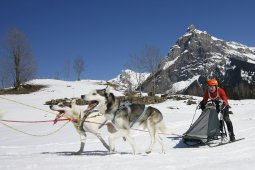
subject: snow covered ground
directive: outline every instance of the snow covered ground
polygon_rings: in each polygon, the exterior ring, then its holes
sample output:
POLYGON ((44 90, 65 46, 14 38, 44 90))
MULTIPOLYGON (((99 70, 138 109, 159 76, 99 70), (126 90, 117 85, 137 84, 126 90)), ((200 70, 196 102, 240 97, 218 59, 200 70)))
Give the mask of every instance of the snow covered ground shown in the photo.
MULTIPOLYGON (((79 136, 70 122, 57 133, 43 137, 35 137, 20 133, 0 124, 0 170, 16 170, 18 169, 27 170, 31 169, 36 170, 91 170, 103 169, 116 170, 123 170, 127 169, 138 170, 144 169, 149 170, 194 170, 208 170, 212 169, 225 170, 243 169, 248 170, 254 169, 255 165, 255 147, 254 143, 255 139, 255 100, 230 100, 230 104, 234 113, 231 117, 237 138, 245 137, 245 140, 230 144, 212 148, 205 146, 197 148, 188 148, 180 143, 180 138, 168 135, 161 135, 167 148, 167 154, 161 154, 159 144, 157 144, 152 153, 148 155, 143 153, 149 144, 149 133, 136 130, 131 131, 134 138, 137 144, 139 155, 131 155, 131 148, 129 144, 120 139, 116 141, 116 154, 109 154, 96 137, 89 133, 84 152, 80 155, 75 155, 71 154, 79 149, 80 141, 79 136)), ((0 95, 0 113, 4 113, 1 119, 10 120, 51 120, 55 118, 55 113, 50 110, 48 106, 43 104, 48 100, 67 97, 67 98, 78 97, 82 94, 87 94, 91 89, 106 88, 100 81, 86 80, 78 82, 69 82, 53 80, 34 80, 33 83, 49 85, 50 86, 35 93, 22 95, 0 95), (7 100, 5 99, 13 100, 17 103, 7 100), (28 104, 23 105, 19 103, 28 104)), ((186 105, 183 100, 178 101, 168 100, 165 103, 153 105, 162 112, 167 126, 173 131, 180 134, 184 133, 188 129, 195 111, 196 105, 186 105)), ((9 125, 20 130, 34 134, 46 134, 55 130, 62 126, 66 122, 59 122, 53 126, 52 123, 6 123, 9 125)), ((106 141, 108 136, 104 127, 102 130, 102 135, 106 141)), ((115 95, 120 95, 120 92, 112 91, 115 95)), ((198 101, 202 98, 195 97, 198 101)))

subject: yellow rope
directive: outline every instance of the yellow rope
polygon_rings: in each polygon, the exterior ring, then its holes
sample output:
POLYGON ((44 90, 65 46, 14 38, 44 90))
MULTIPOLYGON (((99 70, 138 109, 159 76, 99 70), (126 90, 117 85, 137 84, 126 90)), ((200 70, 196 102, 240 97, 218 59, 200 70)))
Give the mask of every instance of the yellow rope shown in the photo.
POLYGON ((20 104, 31 108, 45 112, 46 112, 56 115, 54 112, 51 112, 37 107, 27 104, 21 102, 6 98, 0 96, 0 98, 5 100, 20 104))
MULTIPOLYGON (((53 112, 51 112, 47 110, 42 109, 31 105, 27 104, 21 102, 6 98, 0 96, 1 99, 16 103, 22 105, 32 108, 38 110, 45 112, 50 113, 56 116, 57 114, 53 112)), ((62 117, 70 119, 67 115, 63 115, 62 117)))
POLYGON ((6 126, 15 131, 28 135, 38 137, 48 136, 53 134, 56 133, 66 125, 70 122, 70 120, 68 121, 56 130, 47 134, 40 134, 42 135, 33 134, 26 132, 22 131, 7 124, 2 122, 1 120, 0 123, 4 125, 5 126, 6 126))
MULTIPOLYGON (((37 107, 30 105, 20 102, 10 99, 5 98, 0 96, 1 100, 2 99, 16 103, 27 106, 28 107, 39 110, 41 111, 50 113, 56 115, 54 112, 51 112, 37 107)), ((70 120, 61 127, 55 131, 49 134, 45 135, 35 135, 24 132, 23 132, 8 125, 2 122, 0 118, 0 123, 1 123, 6 126, 12 129, 28 135, 35 136, 46 136, 52 134, 53 134, 58 131, 68 123, 70 122, 70 120)), ((103 114, 99 114, 91 117, 86 117, 86 119, 94 117, 100 116, 103 114)), ((85 121, 85 119, 76 119, 78 122, 83 121, 85 121)), ((181 135, 174 133, 172 133, 172 135, 181 136, 181 135)), ((69 117, 65 115, 61 116, 69 119, 69 117)), ((120 106, 119 110, 120 109, 121 109, 125 106, 120 106)), ((136 130, 138 129, 133 129, 136 130)))
MULTIPOLYGON (((21 105, 23 105, 34 109, 49 113, 56 115, 58 115, 56 113, 48 111, 49 110, 45 110, 31 105, 27 104, 21 102, 6 98, 0 96, 1 99, 9 101, 20 104, 21 105)), ((89 118, 100 116, 103 114, 99 114, 91 117, 88 116, 86 119, 89 118)), ((70 119, 71 118, 66 115, 62 115, 64 116, 60 116, 62 117, 70 119)), ((85 121, 82 119, 75 119, 78 121, 85 121)))

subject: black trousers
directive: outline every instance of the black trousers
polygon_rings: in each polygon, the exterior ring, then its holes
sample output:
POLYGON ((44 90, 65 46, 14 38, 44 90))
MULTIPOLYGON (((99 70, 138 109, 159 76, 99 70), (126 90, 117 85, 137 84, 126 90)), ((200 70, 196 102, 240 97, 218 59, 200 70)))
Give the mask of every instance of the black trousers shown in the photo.
MULTIPOLYGON (((232 123, 229 116, 229 110, 227 109, 222 111, 223 116, 223 120, 226 122, 227 128, 231 136, 234 136, 233 124, 232 123)), ((222 122, 221 123, 222 125, 222 122)))

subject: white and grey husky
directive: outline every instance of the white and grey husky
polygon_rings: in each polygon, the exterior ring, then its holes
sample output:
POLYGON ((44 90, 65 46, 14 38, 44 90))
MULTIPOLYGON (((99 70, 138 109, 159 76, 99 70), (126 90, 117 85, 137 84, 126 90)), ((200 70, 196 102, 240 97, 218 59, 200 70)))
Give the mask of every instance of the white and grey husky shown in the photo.
MULTIPOLYGON (((76 152, 76 154, 79 154, 83 152, 86 138, 86 132, 89 132, 97 136, 107 150, 110 150, 108 144, 105 142, 100 133, 99 130, 106 122, 107 121, 105 117, 97 111, 96 110, 92 111, 96 105, 95 106, 92 102, 84 112, 80 106, 76 104, 76 99, 73 99, 70 103, 69 105, 63 104, 63 102, 60 102, 54 105, 51 105, 50 108, 51 110, 60 112, 56 116, 54 124, 55 123, 56 123, 59 118, 63 116, 69 118, 73 121, 72 122, 81 138, 81 142, 79 151, 76 152), (86 119, 82 121, 81 119, 85 118, 84 116, 86 116, 86 118, 86 119)), ((116 132, 115 128, 112 126, 107 126, 108 131, 111 133, 116 132)))
POLYGON ((125 137, 129 142, 132 146, 133 154, 136 154, 136 147, 135 143, 133 139, 130 135, 130 130, 133 124, 138 123, 148 130, 151 138, 151 142, 148 148, 145 152, 150 154, 157 139, 160 144, 162 149, 162 153, 166 153, 165 152, 164 144, 158 133, 160 129, 162 133, 172 134, 170 130, 167 128, 163 122, 163 118, 162 114, 159 110, 155 108, 150 106, 146 107, 145 105, 139 104, 131 104, 127 106, 123 106, 118 98, 115 97, 113 93, 109 93, 106 89, 101 89, 99 90, 95 90, 86 95, 82 95, 81 97, 86 100, 96 104, 96 108, 98 109, 100 113, 104 113, 106 119, 111 120, 117 130, 118 131, 110 135, 109 140, 110 152, 114 152, 114 139, 121 137, 125 137))

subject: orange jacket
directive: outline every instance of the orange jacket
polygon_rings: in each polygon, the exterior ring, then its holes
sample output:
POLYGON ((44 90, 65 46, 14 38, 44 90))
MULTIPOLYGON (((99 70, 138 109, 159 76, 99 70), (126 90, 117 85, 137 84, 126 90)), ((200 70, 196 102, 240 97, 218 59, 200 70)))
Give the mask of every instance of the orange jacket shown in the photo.
POLYGON ((219 87, 218 87, 214 93, 211 93, 208 91, 205 92, 203 98, 203 100, 206 104, 208 101, 208 99, 213 100, 211 101, 223 100, 223 101, 225 105, 229 105, 227 97, 225 92, 224 89, 223 89, 219 87))

